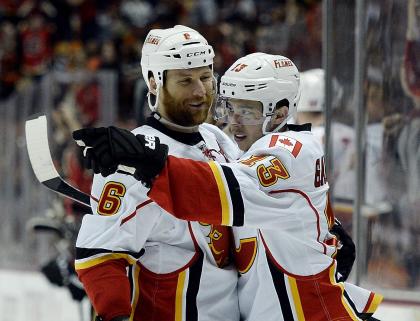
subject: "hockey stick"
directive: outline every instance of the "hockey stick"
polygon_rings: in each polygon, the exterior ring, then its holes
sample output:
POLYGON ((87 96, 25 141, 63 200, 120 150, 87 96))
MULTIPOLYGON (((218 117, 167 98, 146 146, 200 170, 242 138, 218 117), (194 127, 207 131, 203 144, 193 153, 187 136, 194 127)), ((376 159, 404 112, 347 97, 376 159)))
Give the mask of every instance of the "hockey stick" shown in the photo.
POLYGON ((39 182, 49 189, 75 201, 87 207, 89 211, 91 211, 90 202, 90 196, 65 182, 56 169, 53 163, 48 142, 48 134, 47 119, 45 115, 42 115, 37 118, 26 120, 25 129, 27 148, 31 165, 36 176, 39 182))

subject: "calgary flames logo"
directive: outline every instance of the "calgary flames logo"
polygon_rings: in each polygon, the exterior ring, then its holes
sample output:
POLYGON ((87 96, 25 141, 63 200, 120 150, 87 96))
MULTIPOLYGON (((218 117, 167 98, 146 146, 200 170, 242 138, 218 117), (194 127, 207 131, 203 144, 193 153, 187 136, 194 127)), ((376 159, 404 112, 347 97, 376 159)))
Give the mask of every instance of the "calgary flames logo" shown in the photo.
POLYGON ((216 262, 219 267, 223 267, 229 264, 229 253, 230 248, 231 234, 228 227, 224 226, 216 226, 204 223, 200 223, 203 230, 204 228, 207 235, 207 241, 210 249, 216 262))
POLYGON ((257 237, 251 237, 249 238, 239 239, 239 247, 235 248, 234 257, 235 264, 237 268, 239 273, 244 274, 249 271, 255 260, 257 252, 257 237))

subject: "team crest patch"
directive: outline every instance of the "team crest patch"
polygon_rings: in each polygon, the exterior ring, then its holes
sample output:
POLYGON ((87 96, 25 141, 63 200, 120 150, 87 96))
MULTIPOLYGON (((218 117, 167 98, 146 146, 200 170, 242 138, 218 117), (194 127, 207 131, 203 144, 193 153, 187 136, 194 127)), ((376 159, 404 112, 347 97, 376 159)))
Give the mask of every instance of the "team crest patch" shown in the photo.
POLYGON ((281 147, 287 150, 296 158, 298 155, 302 147, 302 143, 292 138, 286 136, 280 135, 273 135, 270 140, 269 147, 272 147, 276 146, 281 147))

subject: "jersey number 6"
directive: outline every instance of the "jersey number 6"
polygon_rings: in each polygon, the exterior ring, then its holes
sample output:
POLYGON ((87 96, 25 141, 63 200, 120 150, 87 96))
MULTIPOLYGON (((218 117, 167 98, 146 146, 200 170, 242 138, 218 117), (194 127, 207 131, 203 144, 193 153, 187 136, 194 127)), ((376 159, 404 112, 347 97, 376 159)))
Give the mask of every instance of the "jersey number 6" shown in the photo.
POLYGON ((120 183, 111 181, 111 182, 106 183, 103 189, 101 196, 99 200, 97 212, 101 215, 107 215, 105 216, 113 215, 117 213, 120 207, 121 203, 121 198, 125 195, 126 189, 124 185, 120 183))

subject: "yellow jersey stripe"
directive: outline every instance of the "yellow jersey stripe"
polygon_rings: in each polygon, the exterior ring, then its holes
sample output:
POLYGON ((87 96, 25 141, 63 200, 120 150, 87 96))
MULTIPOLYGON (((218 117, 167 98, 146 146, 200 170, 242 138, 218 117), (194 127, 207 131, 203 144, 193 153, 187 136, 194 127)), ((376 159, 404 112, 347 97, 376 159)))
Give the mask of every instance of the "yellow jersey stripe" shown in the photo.
POLYGON ((175 321, 182 321, 183 303, 183 296, 185 281, 187 270, 184 270, 179 274, 178 279, 176 292, 175 309, 175 321))
POLYGON ((377 309, 379 305, 382 301, 383 300, 383 296, 379 294, 374 294, 374 297, 371 303, 366 312, 369 313, 374 313, 377 309))
POLYGON ((287 277, 289 282, 290 288, 292 292, 293 300, 296 312, 298 319, 298 321, 305 321, 305 319, 301 302, 300 297, 297 286, 295 278, 288 276, 287 277))
POLYGON ((335 280, 335 265, 332 265, 330 268, 329 275, 331 284, 339 286, 341 290, 341 300, 344 307, 353 321, 360 321, 356 314, 348 303, 345 297, 344 296, 344 285, 341 283, 337 283, 335 280))
POLYGON ((215 162, 211 161, 209 164, 215 178, 217 185, 221 202, 222 212, 222 220, 221 225, 229 225, 230 221, 229 212, 230 208, 229 207, 229 201, 227 196, 226 189, 224 185, 220 171, 215 162))
POLYGON ((134 295, 132 302, 132 308, 130 317, 129 321, 133 321, 134 316, 138 302, 140 289, 139 277, 140 269, 141 269, 139 265, 135 264, 133 270, 134 268, 134 276, 133 285, 135 290, 134 295))
POLYGON ((120 259, 122 258, 129 262, 130 264, 134 264, 137 260, 135 259, 130 256, 126 254, 120 253, 113 253, 111 254, 107 254, 84 262, 75 262, 75 269, 78 270, 86 269, 102 263, 111 260, 120 259))

